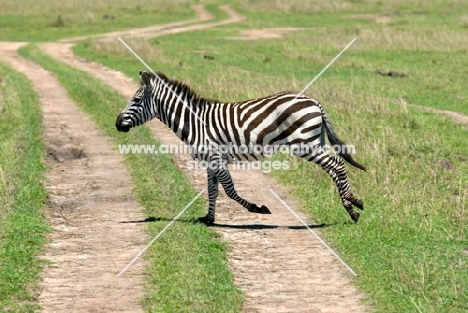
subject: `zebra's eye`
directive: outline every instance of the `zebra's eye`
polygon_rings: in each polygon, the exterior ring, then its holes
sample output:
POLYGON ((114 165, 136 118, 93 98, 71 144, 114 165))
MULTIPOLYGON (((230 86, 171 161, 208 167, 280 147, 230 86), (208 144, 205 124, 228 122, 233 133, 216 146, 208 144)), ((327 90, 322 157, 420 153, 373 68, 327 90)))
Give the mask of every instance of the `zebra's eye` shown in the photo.
POLYGON ((134 97, 133 100, 133 102, 140 102, 141 100, 142 99, 138 97, 134 97))

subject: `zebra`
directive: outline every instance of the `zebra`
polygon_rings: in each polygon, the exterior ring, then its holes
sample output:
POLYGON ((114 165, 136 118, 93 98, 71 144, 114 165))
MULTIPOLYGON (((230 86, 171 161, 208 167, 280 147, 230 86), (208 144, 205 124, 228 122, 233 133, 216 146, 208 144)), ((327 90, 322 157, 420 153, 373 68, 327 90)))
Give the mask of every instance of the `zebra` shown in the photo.
MULTIPOLYGON (((283 92, 262 98, 238 102, 223 102, 201 97, 186 84, 169 78, 161 72, 140 72, 140 87, 116 120, 116 129, 121 132, 127 132, 132 128, 143 124, 154 118, 159 119, 190 147, 208 145, 216 148, 222 145, 235 144, 239 145, 252 143, 264 146, 269 145, 275 146, 284 145, 291 148, 295 145, 304 144, 314 148, 304 152, 295 151, 294 155, 317 164, 330 175, 338 190, 343 205, 354 222, 358 222, 360 215, 352 206, 364 210, 363 201, 354 197, 348 181, 344 161, 357 168, 366 171, 365 167, 354 160, 348 149, 343 149, 335 155, 330 155, 325 147, 325 132, 331 145, 347 146, 337 135, 328 116, 319 101, 308 96, 290 92, 283 92)), ((208 194, 209 202, 207 215, 197 220, 211 226, 214 222, 219 182, 229 197, 239 203, 251 213, 272 214, 266 206, 258 206, 237 195, 228 167, 224 164, 231 164, 235 159, 250 160, 261 160, 265 153, 234 153, 231 148, 229 152, 213 149, 202 151, 193 148, 190 154, 193 159, 206 161, 215 166, 207 166, 208 194)))

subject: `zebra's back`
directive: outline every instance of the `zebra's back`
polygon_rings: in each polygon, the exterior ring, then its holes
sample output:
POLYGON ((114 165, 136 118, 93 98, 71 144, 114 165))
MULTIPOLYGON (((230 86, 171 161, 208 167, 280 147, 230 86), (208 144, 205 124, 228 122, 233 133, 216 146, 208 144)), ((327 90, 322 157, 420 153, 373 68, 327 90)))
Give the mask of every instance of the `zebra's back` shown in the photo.
POLYGON ((320 137, 322 122, 322 109, 320 103, 316 100, 303 95, 296 98, 297 94, 284 92, 264 98, 232 103, 215 103, 208 118, 210 127, 207 134, 209 142, 231 148, 228 157, 240 160, 258 160, 271 154, 269 152, 265 154, 265 150, 258 147, 271 147, 297 145, 303 144, 312 146, 320 144, 320 137), (246 152, 245 147, 250 147, 246 152), (253 147, 258 148, 253 152, 253 147), (235 151, 236 145, 239 150, 235 151))

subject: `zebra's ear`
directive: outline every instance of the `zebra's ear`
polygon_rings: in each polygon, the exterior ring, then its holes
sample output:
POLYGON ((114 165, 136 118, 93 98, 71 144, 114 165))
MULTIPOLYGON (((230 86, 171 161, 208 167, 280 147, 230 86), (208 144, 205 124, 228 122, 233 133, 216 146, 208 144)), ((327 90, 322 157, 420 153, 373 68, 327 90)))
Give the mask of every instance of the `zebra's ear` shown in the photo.
POLYGON ((142 73, 141 69, 139 72, 140 78, 140 82, 139 80, 140 85, 144 85, 142 78, 143 71, 142 73))
POLYGON ((140 80, 142 84, 143 85, 147 85, 147 86, 151 85, 151 78, 149 74, 145 71, 140 71, 140 80))

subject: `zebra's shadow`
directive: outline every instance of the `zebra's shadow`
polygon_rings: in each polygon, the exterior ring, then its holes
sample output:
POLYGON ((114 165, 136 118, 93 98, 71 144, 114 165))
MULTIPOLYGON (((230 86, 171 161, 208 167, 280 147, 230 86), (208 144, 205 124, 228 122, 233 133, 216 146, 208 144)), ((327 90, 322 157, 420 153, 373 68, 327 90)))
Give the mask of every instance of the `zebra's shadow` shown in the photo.
MULTIPOLYGON (((251 230, 264 229, 284 229, 301 230, 306 229, 306 227, 302 225, 284 226, 275 225, 261 224, 252 224, 240 225, 226 224, 222 224, 214 223, 211 227, 227 228, 240 229, 247 229, 251 230)), ((319 228, 323 228, 331 226, 331 224, 309 224, 308 227, 312 229, 319 228)))
MULTIPOLYGON (((142 220, 137 220, 121 221, 118 223, 125 223, 123 224, 130 223, 145 223, 161 221, 168 221, 168 222, 172 221, 172 219, 159 217, 154 217, 152 216, 142 220)), ((194 223, 195 221, 196 220, 188 219, 178 219, 177 222, 194 223)))
MULTIPOLYGON (((224 224, 214 223, 208 227, 221 228, 246 229, 254 230, 259 229, 283 229, 302 230, 307 228, 303 225, 281 226, 277 225, 259 224, 245 224, 241 225, 231 224, 224 224)), ((122 221, 118 223, 144 223, 161 221, 165 221, 169 222, 173 219, 158 217, 149 217, 142 220, 138 220, 122 221)), ((325 224, 309 224, 308 227, 312 229, 319 228, 323 228, 328 227, 334 224, 325 224)), ((199 222, 195 219, 178 219, 177 222, 198 224, 199 222)))

